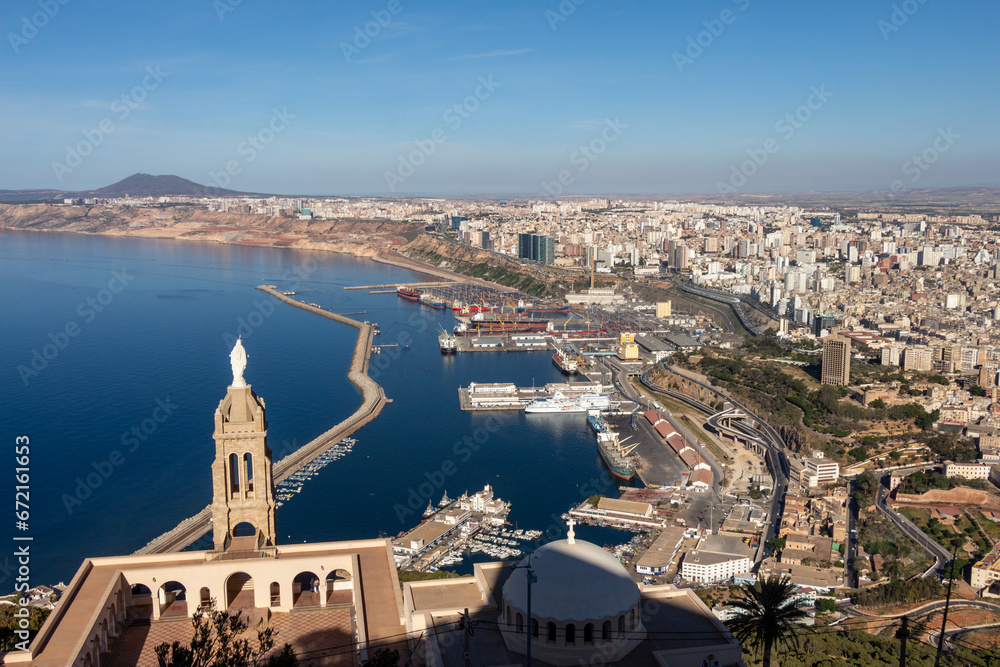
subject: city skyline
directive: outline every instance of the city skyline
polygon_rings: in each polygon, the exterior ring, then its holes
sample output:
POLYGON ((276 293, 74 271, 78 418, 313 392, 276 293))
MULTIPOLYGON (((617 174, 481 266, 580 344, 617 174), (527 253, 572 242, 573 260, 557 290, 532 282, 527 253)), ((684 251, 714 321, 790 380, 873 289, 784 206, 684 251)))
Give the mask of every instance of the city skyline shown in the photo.
POLYGON ((102 187, 135 172, 172 173, 199 183, 251 192, 404 196, 520 194, 542 198, 599 194, 738 194, 807 191, 890 191, 922 188, 995 186, 1000 135, 990 122, 998 93, 986 86, 998 48, 986 32, 998 10, 982 1, 961 12, 940 4, 913 1, 804 8, 736 0, 694 7, 636 2, 506 3, 501 9, 470 2, 460 7, 392 0, 364 7, 264 7, 232 0, 134 7, 53 3, 15 2, 8 10, 4 74, 3 187, 84 190, 102 187))

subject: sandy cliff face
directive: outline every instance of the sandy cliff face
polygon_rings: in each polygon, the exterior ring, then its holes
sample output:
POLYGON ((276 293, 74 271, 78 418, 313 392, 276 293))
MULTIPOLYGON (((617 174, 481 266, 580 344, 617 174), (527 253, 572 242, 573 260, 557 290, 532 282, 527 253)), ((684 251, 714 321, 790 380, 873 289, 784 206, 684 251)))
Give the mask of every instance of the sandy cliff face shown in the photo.
POLYGON ((369 256, 377 255, 404 244, 419 234, 422 224, 377 220, 300 220, 296 218, 205 211, 198 206, 134 207, 40 205, 0 205, 0 228, 27 230, 182 239, 215 242, 304 248, 369 256))

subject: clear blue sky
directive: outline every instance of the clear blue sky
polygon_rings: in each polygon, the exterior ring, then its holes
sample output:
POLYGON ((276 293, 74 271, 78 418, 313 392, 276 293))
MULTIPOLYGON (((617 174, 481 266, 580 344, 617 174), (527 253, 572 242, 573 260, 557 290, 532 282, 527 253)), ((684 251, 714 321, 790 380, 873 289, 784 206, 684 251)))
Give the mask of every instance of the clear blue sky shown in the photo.
POLYGON ((136 172, 175 174, 207 185, 232 162, 229 188, 252 191, 322 194, 405 194, 541 193, 566 170, 566 194, 716 192, 722 180, 742 192, 884 190, 897 180, 905 187, 1000 186, 1000 39, 1000 5, 994 0, 890 0, 708 0, 505 0, 394 0, 340 1, 192 0, 113 2, 95 0, 8 0, 3 3, 0 57, 0 188, 96 189, 136 172), (778 121, 808 102, 813 87, 831 92, 797 128, 778 121), (733 173, 749 157, 748 150, 768 158, 743 184, 733 173), (688 63, 675 61, 699 35, 704 46, 688 63), (381 11, 385 27, 370 23, 370 44, 354 37, 373 17, 381 11), (435 149, 409 172, 417 141, 435 149), (475 110, 446 113, 478 91, 475 110), (909 161, 926 150, 937 160, 922 167, 909 161), (90 153, 67 161, 67 145, 90 153), (594 141, 600 155, 575 152, 594 141), (897 14, 893 26, 893 5, 917 11, 897 14), (156 68, 168 75, 157 81, 147 73, 156 68), (627 126, 605 130, 608 118, 627 126), (259 150, 243 141, 260 135, 259 150), (275 108, 295 118, 274 119, 275 108), (479 80, 500 84, 490 92, 479 80))

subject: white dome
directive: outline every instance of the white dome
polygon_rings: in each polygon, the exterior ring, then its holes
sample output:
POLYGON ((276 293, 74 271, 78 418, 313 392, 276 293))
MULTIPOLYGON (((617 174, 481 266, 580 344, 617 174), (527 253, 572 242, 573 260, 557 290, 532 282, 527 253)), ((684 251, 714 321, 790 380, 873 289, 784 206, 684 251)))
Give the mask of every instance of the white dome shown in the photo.
MULTIPOLYGON (((532 585, 532 615, 536 617, 580 621, 610 617, 626 612, 638 603, 640 595, 637 585, 614 556, 592 543, 580 540, 573 541, 562 540, 543 545, 529 557, 538 581, 532 585)), ((526 567, 529 558, 525 556, 503 586, 503 597, 506 603, 521 610, 527 610, 526 585, 526 567)))

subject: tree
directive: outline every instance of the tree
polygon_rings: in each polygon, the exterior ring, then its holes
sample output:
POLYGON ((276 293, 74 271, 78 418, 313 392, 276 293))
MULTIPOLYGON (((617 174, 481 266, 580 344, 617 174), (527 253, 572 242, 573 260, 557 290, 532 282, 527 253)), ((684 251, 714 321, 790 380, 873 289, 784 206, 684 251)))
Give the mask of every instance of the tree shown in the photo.
POLYGON ((260 662, 263 656, 273 649, 276 632, 273 628, 267 627, 248 633, 249 624, 238 611, 234 613, 216 610, 214 598, 207 613, 199 609, 192 617, 193 636, 190 645, 184 647, 177 640, 172 644, 162 643, 154 648, 161 667, 252 667, 259 664, 265 664, 269 667, 295 667, 299 664, 290 644, 285 644, 280 654, 272 657, 265 663, 260 662))
POLYGON ((368 659, 363 663, 362 667, 397 667, 400 656, 398 650, 390 650, 385 648, 381 648, 376 651, 372 657, 368 659))
POLYGON ((797 643, 794 625, 796 621, 805 617, 807 613, 792 600, 794 584, 787 578, 772 574, 765 579, 759 575, 755 584, 745 584, 742 591, 743 597, 730 603, 736 610, 737 615, 730 623, 730 628, 739 640, 754 647, 763 649, 763 665, 769 667, 772 647, 775 642, 786 643, 791 640, 797 643))
POLYGON ((836 612, 836 604, 834 600, 827 598, 817 598, 815 605, 817 610, 821 612, 836 612))

